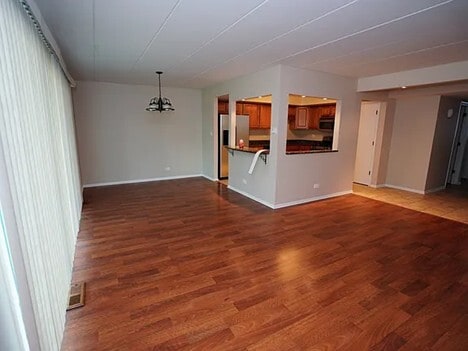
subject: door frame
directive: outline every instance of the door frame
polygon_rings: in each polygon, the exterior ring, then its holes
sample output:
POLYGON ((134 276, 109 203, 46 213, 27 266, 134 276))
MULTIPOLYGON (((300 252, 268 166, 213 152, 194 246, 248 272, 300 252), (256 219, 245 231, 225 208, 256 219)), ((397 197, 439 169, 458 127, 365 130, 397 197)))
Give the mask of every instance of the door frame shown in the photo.
MULTIPOLYGON (((458 144, 460 140, 462 129, 463 116, 463 112, 467 114, 466 125, 468 129, 468 102, 462 101, 459 108, 457 119, 457 123, 454 135, 450 157, 448 167, 446 175, 445 186, 448 184, 452 184, 451 181, 455 164, 457 158, 458 150, 458 144)), ((465 152, 468 152, 466 149, 465 152)))
POLYGON ((378 145, 377 138, 378 134, 379 126, 381 122, 381 118, 383 107, 383 102, 381 101, 365 100, 367 101, 361 101, 361 105, 359 117, 359 121, 357 141, 356 147, 355 164, 353 175, 353 183, 365 185, 370 186, 374 186, 372 183, 372 179, 374 175, 376 149, 378 145), (379 106, 377 116, 377 120, 373 134, 373 138, 374 146, 371 152, 370 159, 371 157, 370 170, 371 173, 369 179, 369 183, 367 184, 360 183, 355 181, 356 162, 358 149, 357 149, 359 142, 359 132, 361 125, 362 108, 363 104, 378 104, 379 106))

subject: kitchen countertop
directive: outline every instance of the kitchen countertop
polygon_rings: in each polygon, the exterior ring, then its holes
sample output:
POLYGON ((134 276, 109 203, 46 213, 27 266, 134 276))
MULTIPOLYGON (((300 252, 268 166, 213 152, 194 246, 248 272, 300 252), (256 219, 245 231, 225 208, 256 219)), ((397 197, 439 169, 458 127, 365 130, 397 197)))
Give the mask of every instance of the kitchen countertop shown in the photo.
MULTIPOLYGON (((338 152, 338 150, 324 149, 326 150, 306 150, 290 151, 286 151, 286 155, 303 154, 325 153, 329 153, 338 152)), ((262 148, 254 147, 245 147, 241 148, 237 147, 225 147, 230 150, 244 152, 248 153, 252 153, 254 154, 260 150, 262 150, 262 148)), ((269 151, 265 151, 264 154, 269 154, 269 151)))
POLYGON ((329 153, 338 152, 338 150, 330 150, 326 149, 328 150, 309 150, 291 151, 286 151, 286 155, 301 154, 306 154, 323 153, 329 153))
MULTIPOLYGON (((245 147, 241 148, 236 146, 237 147, 232 147, 226 146, 227 149, 230 150, 245 152, 250 153, 254 153, 254 154, 260 150, 264 149, 263 148, 259 147, 245 147)), ((266 151, 263 153, 268 154, 269 154, 269 151, 266 151)))

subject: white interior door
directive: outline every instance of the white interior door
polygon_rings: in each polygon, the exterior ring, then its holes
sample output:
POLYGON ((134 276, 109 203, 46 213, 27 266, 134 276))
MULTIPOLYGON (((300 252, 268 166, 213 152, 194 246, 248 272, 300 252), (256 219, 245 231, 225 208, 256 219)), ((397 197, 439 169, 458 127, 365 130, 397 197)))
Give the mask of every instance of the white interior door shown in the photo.
POLYGON ((373 163, 375 148, 375 144, 380 106, 380 102, 363 102, 361 105, 361 111, 358 138, 356 159, 355 163, 354 182, 362 184, 369 185, 371 181, 373 163))

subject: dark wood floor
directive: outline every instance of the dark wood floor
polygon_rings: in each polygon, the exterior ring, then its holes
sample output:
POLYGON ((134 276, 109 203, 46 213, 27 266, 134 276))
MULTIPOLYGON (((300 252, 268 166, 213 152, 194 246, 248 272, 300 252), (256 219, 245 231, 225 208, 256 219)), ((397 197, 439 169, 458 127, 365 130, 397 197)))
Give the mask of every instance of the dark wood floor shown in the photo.
POLYGON ((86 189, 81 229, 78 239, 73 279, 87 282, 86 306, 69 312, 62 350, 273 350, 468 350, 468 268, 467 225, 362 197, 351 195, 273 211, 228 190, 225 186, 199 178, 86 189))

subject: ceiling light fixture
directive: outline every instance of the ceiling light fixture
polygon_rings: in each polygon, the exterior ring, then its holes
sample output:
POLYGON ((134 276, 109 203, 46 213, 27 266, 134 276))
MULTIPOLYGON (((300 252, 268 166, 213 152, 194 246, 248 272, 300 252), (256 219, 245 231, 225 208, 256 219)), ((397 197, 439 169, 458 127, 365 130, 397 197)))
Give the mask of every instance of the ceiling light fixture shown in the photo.
POLYGON ((159 111, 160 113, 163 111, 173 111, 175 110, 171 102, 168 98, 162 98, 161 91, 161 77, 162 71, 156 71, 156 74, 158 74, 159 88, 159 98, 154 97, 151 99, 149 104, 146 110, 151 112, 155 111, 159 111))

